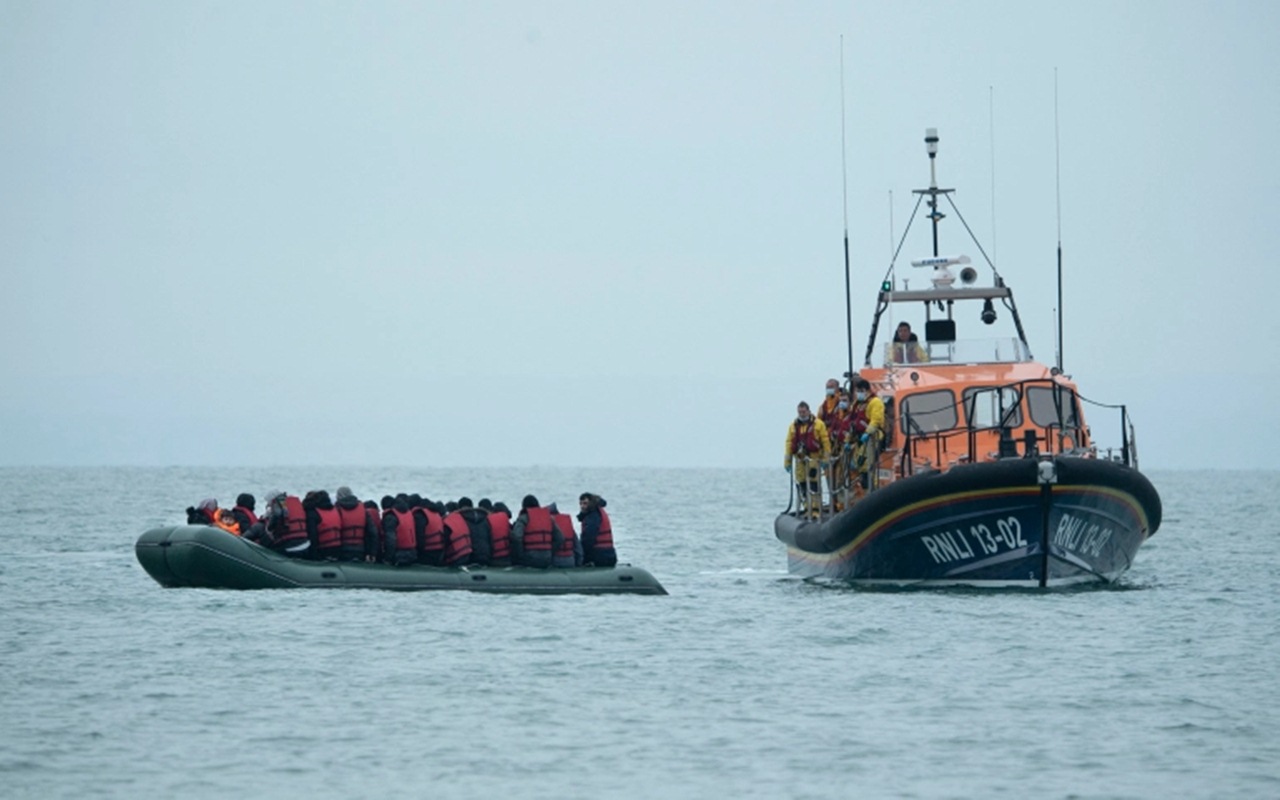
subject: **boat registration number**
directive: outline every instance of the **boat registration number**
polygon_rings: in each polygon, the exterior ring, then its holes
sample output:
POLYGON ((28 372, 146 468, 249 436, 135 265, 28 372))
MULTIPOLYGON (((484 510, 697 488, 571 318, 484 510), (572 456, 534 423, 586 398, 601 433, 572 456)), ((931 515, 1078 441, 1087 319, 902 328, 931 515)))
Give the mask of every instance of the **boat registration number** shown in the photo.
POLYGON ((979 523, 969 526, 967 530, 961 526, 921 536, 921 542, 936 564, 951 563, 982 555, 993 555, 1003 551, 1027 547, 1019 519, 1013 516, 994 520, 991 524, 979 523))

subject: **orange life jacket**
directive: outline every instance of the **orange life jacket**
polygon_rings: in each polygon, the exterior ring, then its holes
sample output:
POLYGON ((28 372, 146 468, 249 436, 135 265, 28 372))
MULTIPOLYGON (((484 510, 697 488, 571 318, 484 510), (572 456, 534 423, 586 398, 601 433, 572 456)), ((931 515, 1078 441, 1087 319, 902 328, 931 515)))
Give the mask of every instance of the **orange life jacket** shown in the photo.
POLYGON ((242 534, 239 524, 229 510, 221 509, 216 509, 213 513, 213 525, 237 536, 242 534))

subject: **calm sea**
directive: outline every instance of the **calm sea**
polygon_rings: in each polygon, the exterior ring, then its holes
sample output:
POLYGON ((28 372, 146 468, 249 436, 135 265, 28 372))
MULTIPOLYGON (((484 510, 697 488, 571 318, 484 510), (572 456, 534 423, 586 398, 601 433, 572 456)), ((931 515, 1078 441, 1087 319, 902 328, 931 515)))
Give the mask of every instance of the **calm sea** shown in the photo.
POLYGON ((868 592, 790 580, 771 522, 788 495, 782 470, 592 470, 174 469, 5 469, 0 475, 0 797, 588 798, 593 797, 1279 797, 1280 793, 1280 514, 1280 472, 1154 473, 1166 519, 1119 588, 1058 593, 868 592), (210 494, 227 504, 242 490, 334 488, 343 482, 365 497, 405 489, 438 498, 488 496, 515 505, 527 491, 571 509, 584 489, 607 497, 622 559, 648 568, 666 584, 670 597, 506 597, 451 593, 164 590, 134 561, 133 542, 149 526, 182 522, 183 508, 210 494))

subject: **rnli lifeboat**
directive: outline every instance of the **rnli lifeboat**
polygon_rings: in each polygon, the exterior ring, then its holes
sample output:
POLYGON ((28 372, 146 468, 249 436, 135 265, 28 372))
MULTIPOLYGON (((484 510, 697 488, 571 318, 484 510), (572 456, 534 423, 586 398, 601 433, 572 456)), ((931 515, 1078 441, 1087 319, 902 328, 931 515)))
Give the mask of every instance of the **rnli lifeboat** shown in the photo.
POLYGON ((1159 529, 1162 510, 1158 491, 1139 470, 1133 425, 1126 406, 1092 403, 1060 366, 1048 366, 1033 359, 1011 289, 982 250, 985 268, 980 270, 968 256, 939 256, 937 240, 942 200, 963 221, 948 189, 938 189, 934 164, 938 137, 932 128, 926 135, 931 163, 931 186, 919 191, 913 222, 923 203, 933 227, 933 255, 912 263, 927 273, 901 283, 892 262, 880 288, 860 375, 885 405, 884 437, 837 447, 821 471, 820 489, 793 482, 790 506, 775 521, 775 535, 787 548, 789 571, 797 576, 890 586, 1058 587, 1091 582, 1112 582, 1129 569, 1141 544, 1159 529), (881 326, 897 312, 924 321, 924 341, 878 340, 881 326), (1003 338, 959 336, 990 331, 1001 315, 1012 330, 1003 338), (1086 421, 1086 411, 1110 422, 1086 421))

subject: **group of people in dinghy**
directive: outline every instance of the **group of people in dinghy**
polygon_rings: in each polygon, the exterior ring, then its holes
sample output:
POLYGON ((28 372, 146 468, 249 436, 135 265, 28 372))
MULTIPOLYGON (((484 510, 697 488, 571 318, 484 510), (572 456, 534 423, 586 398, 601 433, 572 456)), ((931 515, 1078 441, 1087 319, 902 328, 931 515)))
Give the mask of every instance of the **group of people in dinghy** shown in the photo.
POLYGON ((591 492, 580 495, 581 536, 575 531, 571 515, 559 511, 555 503, 543 507, 533 495, 526 495, 515 518, 504 503, 482 499, 475 506, 467 496, 444 504, 413 494, 384 495, 380 504, 370 500, 362 501, 346 486, 337 488, 335 500, 324 490, 310 491, 302 498, 282 492, 270 492, 262 516, 256 515, 254 495, 241 493, 232 509, 221 509, 212 497, 187 510, 188 524, 209 524, 293 558, 407 565, 559 568, 616 566, 617 558, 605 499, 591 492))

